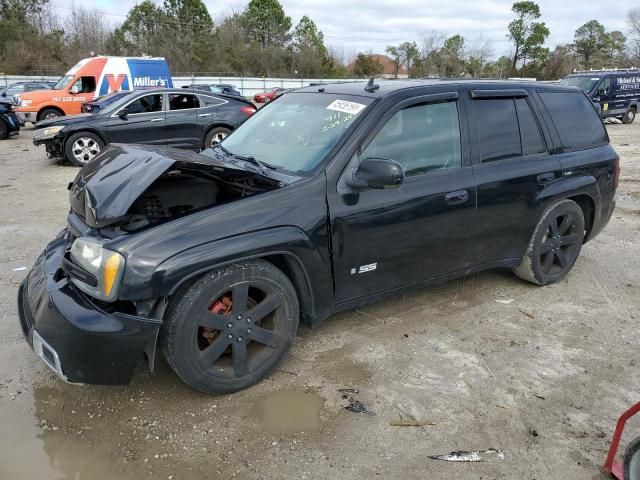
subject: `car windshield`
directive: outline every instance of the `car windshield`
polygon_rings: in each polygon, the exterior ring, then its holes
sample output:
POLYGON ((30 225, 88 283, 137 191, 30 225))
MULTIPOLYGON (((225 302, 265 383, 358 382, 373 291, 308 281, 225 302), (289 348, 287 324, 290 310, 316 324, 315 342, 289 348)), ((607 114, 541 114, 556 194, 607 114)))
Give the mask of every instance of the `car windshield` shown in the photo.
POLYGON ((58 81, 53 87, 53 89, 58 90, 66 88, 73 79, 75 77, 72 75, 66 75, 62 77, 58 80, 58 81))
POLYGON ((580 76, 574 77, 567 77, 561 80, 561 84, 571 86, 575 86, 579 88, 588 93, 592 90, 600 78, 596 77, 580 76))
POLYGON ((253 158, 273 167, 299 173, 309 172, 318 166, 356 119, 374 99, 366 97, 316 93, 294 93, 281 97, 249 118, 242 126, 222 142, 224 149, 233 155, 253 158))
POLYGON ((126 96, 131 92, 127 91, 117 91, 119 92, 114 92, 103 96, 96 99, 91 103, 96 103, 105 106, 110 104, 126 96))
MULTIPOLYGON (((103 108, 97 113, 102 114, 109 114, 119 109, 125 103, 131 100, 131 96, 137 92, 129 91, 121 91, 123 92, 118 92, 113 95, 121 94, 121 96, 114 101, 109 103, 106 107, 103 108)), ((102 103, 99 99, 97 103, 102 103)))

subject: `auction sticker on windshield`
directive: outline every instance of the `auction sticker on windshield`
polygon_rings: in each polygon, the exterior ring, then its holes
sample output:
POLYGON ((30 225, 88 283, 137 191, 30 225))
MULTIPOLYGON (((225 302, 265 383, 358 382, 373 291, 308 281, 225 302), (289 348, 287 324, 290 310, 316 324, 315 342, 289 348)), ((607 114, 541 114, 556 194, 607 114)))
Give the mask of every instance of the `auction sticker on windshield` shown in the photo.
POLYGON ((327 109, 355 115, 365 108, 366 105, 354 102, 343 100, 335 100, 325 108, 327 109))

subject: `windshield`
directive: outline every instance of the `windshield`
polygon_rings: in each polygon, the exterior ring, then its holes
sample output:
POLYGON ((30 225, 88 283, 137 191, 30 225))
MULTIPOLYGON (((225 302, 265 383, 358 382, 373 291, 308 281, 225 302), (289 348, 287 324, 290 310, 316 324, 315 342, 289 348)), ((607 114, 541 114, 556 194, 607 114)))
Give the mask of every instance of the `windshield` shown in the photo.
POLYGON ((561 80, 561 84, 571 86, 575 86, 579 88, 588 93, 593 89, 600 79, 601 78, 596 77, 580 76, 574 77, 566 77, 561 80))
POLYGON ((58 90, 66 88, 73 79, 75 77, 72 75, 66 75, 62 77, 58 80, 58 81, 53 87, 53 89, 58 90))
POLYGON ((357 118, 374 99, 366 97, 316 93, 293 93, 281 97, 272 104, 260 110, 251 117, 237 130, 223 141, 222 145, 230 154, 245 157, 252 157, 271 166, 294 172, 308 172, 317 167, 357 118))
MULTIPOLYGON (((136 92, 130 91, 120 91, 122 92, 117 92, 110 95, 119 95, 121 96, 112 102, 108 102, 108 106, 101 109, 98 113, 103 114, 108 114, 117 110, 125 103, 131 100, 130 96, 136 92)), ((98 99, 97 103, 102 103, 102 101, 98 99)), ((103 100, 107 96, 101 97, 103 100)))

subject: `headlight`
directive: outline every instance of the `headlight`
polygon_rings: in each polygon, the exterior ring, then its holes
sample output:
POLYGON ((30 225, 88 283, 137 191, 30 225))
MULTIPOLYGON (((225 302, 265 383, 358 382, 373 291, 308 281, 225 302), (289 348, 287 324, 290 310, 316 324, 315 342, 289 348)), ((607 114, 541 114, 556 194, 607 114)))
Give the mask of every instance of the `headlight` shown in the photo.
POLYGON ((41 138, 51 138, 54 136, 64 128, 64 126, 51 126, 53 127, 49 127, 42 129, 41 135, 37 135, 41 138))
POLYGON ((86 237, 80 237, 74 241, 70 251, 70 257, 72 262, 97 278, 97 286, 92 286, 76 278, 71 277, 71 280, 79 289, 92 296, 100 300, 109 301, 115 300, 117 294, 117 290, 124 271, 125 261, 123 256, 116 252, 106 249, 99 240, 86 237))
MULTIPOLYGON (((31 105, 32 101, 33 100, 27 99, 20 99, 20 106, 23 107, 27 107, 31 105)), ((18 98, 19 100, 19 97, 18 98)))

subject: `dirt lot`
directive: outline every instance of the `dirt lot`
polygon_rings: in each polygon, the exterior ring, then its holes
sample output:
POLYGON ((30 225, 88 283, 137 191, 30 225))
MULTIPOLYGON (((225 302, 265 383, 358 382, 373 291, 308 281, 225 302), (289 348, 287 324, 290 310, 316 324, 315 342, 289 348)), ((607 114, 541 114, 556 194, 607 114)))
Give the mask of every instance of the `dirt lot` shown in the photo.
POLYGON ((43 149, 31 145, 31 129, 22 130, 20 136, 0 143, 0 479, 109 479, 296 478, 442 478, 603 479, 600 469, 616 417, 639 398, 638 322, 640 313, 640 122, 630 125, 607 125, 622 160, 622 179, 613 220, 600 236, 587 245, 567 281, 544 288, 534 287, 505 272, 484 273, 333 317, 316 330, 302 330, 289 358, 271 378, 248 390, 230 396, 210 397, 194 392, 182 385, 162 360, 153 376, 142 367, 128 387, 71 386, 58 381, 30 351, 19 330, 15 298, 19 283, 44 245, 64 226, 67 207, 67 186, 77 168, 56 165, 46 159, 43 149), (505 458, 483 463, 448 463, 429 459, 427 455, 494 447, 505 451, 505 458), (338 388, 358 388, 357 398, 375 412, 375 416, 349 412, 338 388), (410 417, 435 423, 420 427, 390 426, 390 421, 410 417))

